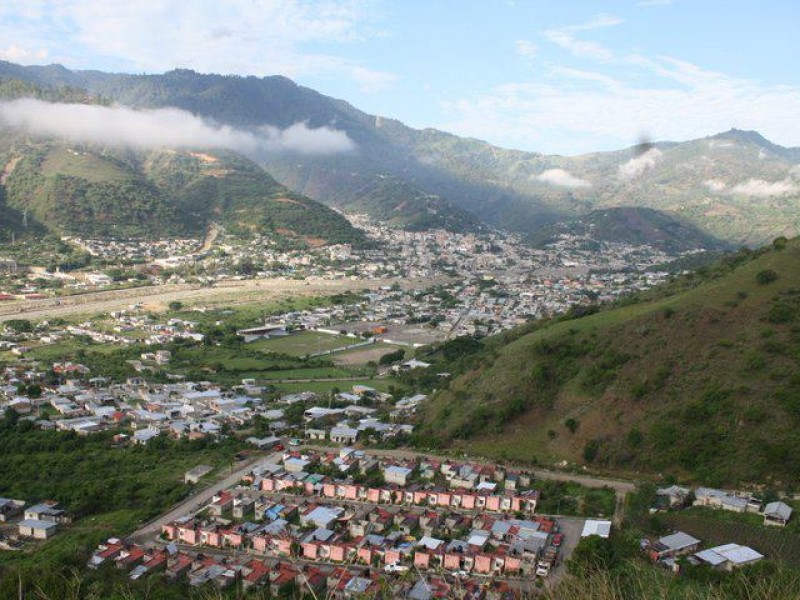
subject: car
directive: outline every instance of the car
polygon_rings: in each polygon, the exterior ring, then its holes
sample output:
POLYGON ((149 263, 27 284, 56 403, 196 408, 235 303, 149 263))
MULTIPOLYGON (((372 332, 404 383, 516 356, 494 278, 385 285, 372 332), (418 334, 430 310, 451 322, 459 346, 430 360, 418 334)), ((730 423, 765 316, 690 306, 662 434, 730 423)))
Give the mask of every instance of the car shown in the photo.
POLYGON ((299 439, 290 439, 288 442, 289 446, 299 446, 301 442, 300 441, 299 439))
POLYGON ((552 543, 555 546, 560 546, 563 540, 563 534, 559 533, 553 536, 552 543))
POLYGON ((409 571, 409 567, 405 565, 401 565, 397 563, 387 564, 384 568, 384 572, 389 573, 401 573, 409 571))

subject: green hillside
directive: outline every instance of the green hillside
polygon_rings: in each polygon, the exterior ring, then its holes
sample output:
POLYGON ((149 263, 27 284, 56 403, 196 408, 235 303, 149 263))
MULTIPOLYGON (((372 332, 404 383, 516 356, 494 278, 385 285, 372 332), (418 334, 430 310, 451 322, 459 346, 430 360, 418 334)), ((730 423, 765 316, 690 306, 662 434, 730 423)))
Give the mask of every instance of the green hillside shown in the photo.
POLYGON ((724 243, 675 215, 651 209, 632 207, 620 207, 592 211, 586 215, 572 220, 564 221, 542 229, 534 238, 534 242, 540 246, 554 241, 559 234, 566 234, 588 236, 593 240, 632 244, 637 245, 648 244, 666 251, 677 252, 701 248, 713 249, 726 247, 724 243))
POLYGON ((565 460, 614 472, 671 474, 712 484, 769 480, 789 487, 800 482, 800 467, 792 459, 800 450, 800 375, 800 241, 756 253, 742 252, 698 275, 620 306, 577 318, 563 318, 525 328, 460 349, 438 366, 461 374, 436 394, 422 417, 420 444, 450 444, 475 453, 548 463, 565 460))
POLYGON ((444 226, 457 231, 465 225, 465 213, 480 222, 530 235, 557 221, 583 216, 594 210, 634 206, 677 214, 704 232, 729 243, 757 246, 779 235, 800 235, 800 211, 795 210, 800 196, 800 149, 777 146, 755 132, 735 130, 686 142, 662 142, 646 147, 568 157, 504 149, 476 139, 464 138, 433 129, 413 129, 396 120, 364 113, 346 102, 328 97, 279 76, 261 78, 205 74, 183 69, 157 75, 134 75, 70 70, 58 65, 25 67, 0 60, 0 77, 20 79, 30 85, 51 87, 54 92, 69 95, 82 88, 87 96, 113 100, 134 107, 177 107, 222 123, 245 129, 266 125, 283 128, 302 121, 312 127, 331 126, 346 133, 358 148, 353 152, 312 157, 282 152, 266 152, 254 157, 279 181, 293 190, 341 208, 365 211, 384 220, 389 213, 400 224, 410 223, 412 227, 444 226))

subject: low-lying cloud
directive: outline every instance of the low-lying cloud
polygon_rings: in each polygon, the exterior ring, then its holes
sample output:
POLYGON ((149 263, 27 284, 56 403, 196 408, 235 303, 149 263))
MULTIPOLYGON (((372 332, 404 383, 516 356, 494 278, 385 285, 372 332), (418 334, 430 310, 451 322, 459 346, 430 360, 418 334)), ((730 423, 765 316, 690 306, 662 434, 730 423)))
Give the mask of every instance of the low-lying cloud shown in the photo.
POLYGON ((618 176, 624 180, 629 180, 634 178, 655 166, 658 159, 662 156, 662 152, 656 148, 652 148, 641 154, 631 159, 618 167, 618 176))
POLYGON ((345 132, 328 127, 311 128, 305 123, 297 123, 283 130, 268 125, 251 130, 244 130, 211 122, 181 109, 171 108, 136 110, 122 106, 104 106, 80 104, 52 103, 27 98, 0 103, 0 125, 26 131, 34 135, 58 137, 74 143, 86 143, 142 149, 159 148, 213 148, 233 150, 249 154, 268 152, 296 152, 306 154, 329 154, 353 150, 355 145, 345 132))
POLYGON ((584 188, 591 187, 592 184, 588 181, 573 175, 567 171, 559 168, 555 168, 546 170, 537 176, 536 180, 562 187, 573 188, 584 188))
POLYGON ((745 182, 737 185, 731 188, 730 193, 762 198, 777 196, 782 196, 800 192, 800 186, 789 178, 782 180, 772 182, 760 179, 752 178, 745 182))

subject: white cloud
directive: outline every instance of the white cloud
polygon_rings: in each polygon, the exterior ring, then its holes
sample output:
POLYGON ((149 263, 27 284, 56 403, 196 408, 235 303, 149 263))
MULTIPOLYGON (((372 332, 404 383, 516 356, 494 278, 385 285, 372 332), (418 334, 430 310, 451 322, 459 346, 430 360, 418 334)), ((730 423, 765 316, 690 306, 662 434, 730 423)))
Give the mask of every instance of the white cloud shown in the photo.
POLYGON ((333 53, 311 50, 312 45, 349 46, 384 34, 375 28, 377 13, 371 1, 353 0, 309 2, 303 0, 227 0, 223 2, 208 0, 138 0, 134 2, 107 2, 100 0, 76 0, 53 2, 31 0, 23 3, 0 3, 0 38, 12 48, 43 48, 46 55, 31 54, 26 62, 41 62, 46 58, 74 68, 98 68, 96 64, 86 62, 88 57, 100 56, 116 65, 117 70, 159 72, 178 67, 191 68, 206 72, 266 75, 345 77, 357 83, 366 91, 382 89, 396 80, 394 75, 333 53))
POLYGON ((771 182, 760 179, 752 178, 743 183, 735 186, 731 188, 730 193, 762 198, 777 196, 783 196, 800 192, 800 186, 789 179, 771 182))
POLYGON ((682 140, 699 138, 734 127, 747 130, 756 130, 775 143, 791 146, 800 138, 800 121, 797 117, 797 108, 800 104, 800 86, 764 84, 758 81, 736 78, 667 57, 654 59, 630 54, 620 63, 613 79, 602 73, 583 71, 557 66, 551 69, 551 81, 515 82, 495 87, 477 95, 442 103, 450 118, 437 126, 458 134, 490 140, 504 146, 545 152, 576 153, 616 148, 631 144, 645 131, 658 140, 682 140), (582 85, 574 85, 577 78, 582 85))
POLYGON ((41 136, 53 136, 73 142, 140 148, 217 148, 234 150, 251 154, 265 152, 335 153, 352 150, 355 146, 345 133, 326 127, 311 129, 304 123, 297 123, 284 130, 271 127, 263 127, 251 132, 209 122, 186 111, 172 108, 149 110, 135 110, 121 106, 110 107, 79 104, 55 104, 33 99, 22 99, 0 104, 0 124, 41 136))
POLYGON ((588 181, 575 176, 565 170, 558 168, 546 170, 534 178, 543 182, 562 187, 573 188, 584 188, 591 187, 592 184, 588 181))
POLYGON ((37 63, 45 60, 48 54, 46 50, 42 49, 36 50, 29 50, 17 45, 13 44, 5 48, 0 48, 0 60, 24 64, 28 64, 37 63))
POLYGON ((528 59, 532 59, 535 58, 538 52, 538 48, 536 44, 527 40, 519 40, 515 42, 515 48, 518 54, 528 59))
POLYGON ((724 190, 727 186, 723 181, 715 179, 704 180, 703 184, 711 191, 714 192, 720 192, 724 190))
POLYGON ((589 22, 565 27, 550 29, 543 32, 543 36, 551 42, 568 51, 578 57, 604 61, 610 61, 614 56, 613 52, 600 44, 595 42, 577 39, 576 33, 619 25, 624 22, 621 18, 608 15, 602 15, 589 22))
POLYGON ((654 168, 658 160, 663 154, 658 148, 652 148, 641 154, 631 159, 618 167, 618 178, 625 180, 629 180, 638 176, 648 170, 654 168))

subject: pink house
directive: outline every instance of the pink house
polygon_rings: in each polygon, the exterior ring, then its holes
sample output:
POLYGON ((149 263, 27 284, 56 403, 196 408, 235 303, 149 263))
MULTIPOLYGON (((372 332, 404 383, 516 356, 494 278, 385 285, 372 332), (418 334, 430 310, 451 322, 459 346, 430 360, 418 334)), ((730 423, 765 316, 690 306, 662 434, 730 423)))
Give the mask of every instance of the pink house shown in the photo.
POLYGON ((317 559, 319 552, 319 545, 312 542, 302 544, 302 554, 304 558, 311 560, 317 559))
POLYGON ((322 495, 328 498, 335 498, 336 494, 336 488, 335 484, 329 483, 324 483, 322 489, 322 495))
POLYGON ((277 538, 273 540, 274 547, 277 554, 287 555, 287 556, 291 554, 291 539, 285 538, 277 538))
POLYGON ((426 552, 417 551, 414 558, 414 565, 419 568, 425 569, 430 566, 431 558, 430 554, 426 552))
POLYGON ((362 561, 367 564, 371 563, 373 555, 372 549, 368 547, 360 547, 357 552, 358 559, 362 561))
POLYGON ((264 554, 266 553, 270 538, 263 536, 256 536, 252 538, 252 542, 254 550, 258 553, 264 554))
POLYGON ((487 574, 491 573, 492 569, 492 560, 491 556, 480 554, 475 556, 474 568, 475 572, 482 574, 487 574))
POLYGON ((505 572, 510 573, 518 572, 521 568, 521 560, 519 557, 511 556, 506 556, 505 561, 505 572))
POLYGON ((244 537, 238 532, 234 530, 227 530, 222 532, 222 544, 232 547, 238 547, 242 545, 244 537))
POLYGON ((162 534, 166 535, 167 539, 174 540, 177 536, 177 528, 174 524, 170 523, 162 526, 162 534))
POLYGON ((199 543, 199 537, 198 532, 192 525, 191 527, 179 526, 178 529, 178 537, 177 535, 179 541, 189 545, 195 545, 199 543))
POLYGON ((476 505, 476 495, 469 493, 463 493, 462 496, 462 508, 469 510, 474 509, 476 505))
POLYGON ((386 549, 384 557, 384 564, 393 564, 401 562, 402 555, 398 550, 394 549, 386 549))
POLYGON ((358 492, 359 486, 351 484, 344 486, 344 498, 348 500, 356 500, 358 497, 358 492))
POLYGON ((461 554, 456 554, 448 553, 444 555, 444 568, 450 570, 459 570, 461 567, 461 554))
POLYGON ((486 496, 486 504, 485 508, 490 511, 499 512, 500 510, 500 496, 486 496))
POLYGON ((199 532, 199 543, 209 546, 216 547, 221 547, 221 537, 218 532, 214 529, 204 529, 199 532))
POLYGON ((270 478, 266 478, 261 481, 261 491, 274 491, 276 487, 274 479, 270 478))
POLYGON ((369 488, 367 492, 367 501, 371 503, 380 503, 381 490, 377 488, 369 488))
POLYGON ((438 498, 437 497, 438 502, 437 502, 439 506, 448 507, 450 504, 452 494, 445 492, 441 492, 437 494, 438 498))
POLYGON ((413 500, 414 504, 425 504, 428 496, 427 492, 423 490, 418 490, 413 492, 413 500))
POLYGON ((330 549, 330 559, 333 561, 344 561, 346 558, 347 550, 345 546, 337 544, 331 544, 330 549))

